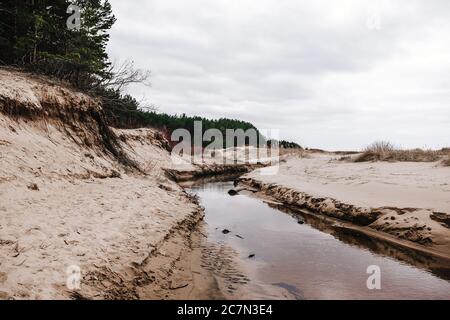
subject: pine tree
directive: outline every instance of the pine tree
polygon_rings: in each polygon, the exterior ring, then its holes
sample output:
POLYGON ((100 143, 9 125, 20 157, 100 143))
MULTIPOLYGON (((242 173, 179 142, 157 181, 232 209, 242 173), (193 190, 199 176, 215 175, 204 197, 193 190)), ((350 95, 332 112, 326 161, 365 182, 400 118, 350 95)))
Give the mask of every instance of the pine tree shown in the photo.
POLYGON ((81 88, 87 88, 111 77, 110 66, 106 49, 109 38, 108 31, 115 22, 110 3, 106 0, 30 0, 26 1, 12 0, 7 1, 3 0, 0 4, 0 63, 24 67, 66 80, 81 88), (81 10, 81 30, 68 30, 66 23, 68 18, 67 9, 70 4, 77 5, 81 10))

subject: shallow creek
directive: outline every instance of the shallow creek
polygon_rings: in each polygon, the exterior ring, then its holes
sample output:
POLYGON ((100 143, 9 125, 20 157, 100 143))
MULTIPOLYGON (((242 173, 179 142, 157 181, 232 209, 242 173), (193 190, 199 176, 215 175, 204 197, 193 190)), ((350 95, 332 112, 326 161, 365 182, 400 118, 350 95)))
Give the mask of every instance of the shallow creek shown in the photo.
POLYGON ((312 214, 291 213, 286 209, 246 194, 231 196, 226 192, 233 188, 233 182, 209 182, 196 186, 191 186, 187 190, 198 195, 201 204, 205 209, 206 239, 208 243, 232 248, 240 265, 244 267, 248 280, 242 298, 259 298, 263 299, 278 298, 305 299, 450 299, 449 267, 431 269, 428 258, 411 256, 406 253, 361 235, 350 234, 335 228, 312 214), (367 268, 374 265, 379 266, 381 273, 381 289, 368 290, 366 282, 369 276, 367 268))

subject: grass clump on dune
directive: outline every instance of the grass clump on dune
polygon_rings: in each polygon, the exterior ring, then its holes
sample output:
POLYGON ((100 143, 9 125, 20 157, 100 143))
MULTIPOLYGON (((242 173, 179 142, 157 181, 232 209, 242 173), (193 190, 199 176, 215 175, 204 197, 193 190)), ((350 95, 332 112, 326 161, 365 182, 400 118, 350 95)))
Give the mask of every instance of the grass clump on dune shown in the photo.
MULTIPOLYGON (((395 162, 393 161, 416 162, 435 162, 441 160, 443 156, 450 155, 450 149, 434 150, 412 149, 399 149, 389 142, 383 141, 377 141, 365 148, 362 154, 358 155, 354 160, 356 162, 381 161, 388 161, 395 162)), ((450 166, 450 157, 446 160, 444 160, 444 165, 450 166)))

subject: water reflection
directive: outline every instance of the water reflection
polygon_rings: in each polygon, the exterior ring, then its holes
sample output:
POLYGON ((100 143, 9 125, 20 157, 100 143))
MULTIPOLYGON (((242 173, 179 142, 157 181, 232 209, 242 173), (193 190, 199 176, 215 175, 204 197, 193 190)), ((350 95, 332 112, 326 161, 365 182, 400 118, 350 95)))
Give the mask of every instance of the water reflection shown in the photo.
POLYGON ((426 269, 442 279, 450 280, 450 267, 446 261, 434 256, 396 245, 389 242, 373 238, 363 233, 336 225, 332 224, 328 218, 319 216, 303 211, 296 210, 282 205, 266 202, 266 204, 270 207, 288 214, 297 220, 308 224, 321 231, 331 234, 337 239, 345 243, 367 249, 377 254, 394 258, 420 268, 426 269))
POLYGON ((228 245, 237 252, 245 266, 251 270, 250 283, 281 288, 289 292, 292 298, 321 299, 450 299, 449 266, 441 263, 433 258, 411 252, 348 230, 337 227, 321 217, 306 212, 296 213, 288 208, 271 203, 267 204, 259 199, 245 195, 229 196, 227 191, 234 186, 232 182, 216 182, 193 186, 189 189, 199 195, 201 204, 205 207, 208 241, 228 245), (366 285, 367 269, 369 265, 379 265, 382 271, 382 290, 368 290, 366 285), (223 233, 224 228, 230 232, 223 233))

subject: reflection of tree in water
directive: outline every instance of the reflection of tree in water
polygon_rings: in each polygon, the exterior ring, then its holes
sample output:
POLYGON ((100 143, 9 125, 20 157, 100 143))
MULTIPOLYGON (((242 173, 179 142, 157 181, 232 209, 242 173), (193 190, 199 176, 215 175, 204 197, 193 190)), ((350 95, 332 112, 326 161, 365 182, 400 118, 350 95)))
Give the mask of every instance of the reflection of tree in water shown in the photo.
POLYGON ((363 233, 340 226, 334 223, 330 218, 319 215, 287 206, 265 202, 268 206, 277 210, 281 211, 290 215, 300 223, 306 223, 314 228, 331 235, 337 239, 347 244, 367 249, 374 253, 384 256, 391 257, 404 262, 410 265, 427 270, 431 272, 438 277, 446 280, 450 280, 450 267, 449 262, 424 253, 421 253, 414 250, 395 245, 389 242, 372 238, 363 233))

